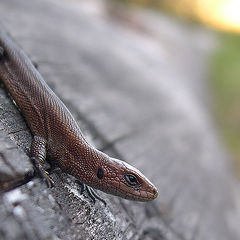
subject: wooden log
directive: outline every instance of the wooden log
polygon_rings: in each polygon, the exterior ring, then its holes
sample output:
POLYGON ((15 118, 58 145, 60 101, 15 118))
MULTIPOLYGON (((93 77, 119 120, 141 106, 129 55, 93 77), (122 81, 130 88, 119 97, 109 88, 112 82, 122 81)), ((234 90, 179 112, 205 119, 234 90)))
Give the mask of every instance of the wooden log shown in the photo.
POLYGON ((81 196, 79 187, 73 178, 59 171, 51 171, 51 176, 57 181, 54 188, 48 189, 45 183, 36 176, 31 179, 33 168, 27 156, 31 135, 22 117, 6 94, 4 87, 0 92, 0 188, 0 239, 42 239, 168 239, 202 239, 235 240, 239 239, 239 220, 240 198, 237 192, 239 185, 233 175, 228 159, 218 139, 215 128, 210 119, 208 110, 202 98, 207 99, 205 88, 208 56, 213 39, 210 32, 200 28, 194 29, 183 23, 177 23, 164 15, 147 12, 136 12, 142 28, 124 25, 108 13, 102 2, 95 1, 35 0, 2 0, 0 10, 2 24, 35 62, 47 82, 65 103, 78 121, 89 140, 99 148, 136 166, 158 186, 160 194, 157 200, 150 203, 129 202, 100 192, 107 202, 107 208, 98 201, 95 205, 84 192, 81 196), (204 52, 201 39, 205 41, 204 52), (153 28, 153 23, 160 28, 153 28))

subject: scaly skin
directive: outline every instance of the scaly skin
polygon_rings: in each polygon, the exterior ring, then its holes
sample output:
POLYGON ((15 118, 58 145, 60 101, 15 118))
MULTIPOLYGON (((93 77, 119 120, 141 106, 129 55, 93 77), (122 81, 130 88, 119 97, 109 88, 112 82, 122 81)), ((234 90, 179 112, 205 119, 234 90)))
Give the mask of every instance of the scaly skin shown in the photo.
POLYGON ((155 199, 158 195, 157 188, 139 171, 125 162, 112 158, 96 149, 86 141, 79 127, 69 111, 63 103, 47 85, 40 74, 35 68, 28 57, 25 54, 13 41, 6 33, 3 29, 0 29, 0 78, 15 101, 23 114, 34 137, 31 146, 31 157, 40 173, 44 177, 51 183, 51 180, 43 167, 46 157, 51 161, 57 164, 61 169, 75 177, 85 184, 96 189, 131 200, 144 201, 149 201, 155 199))

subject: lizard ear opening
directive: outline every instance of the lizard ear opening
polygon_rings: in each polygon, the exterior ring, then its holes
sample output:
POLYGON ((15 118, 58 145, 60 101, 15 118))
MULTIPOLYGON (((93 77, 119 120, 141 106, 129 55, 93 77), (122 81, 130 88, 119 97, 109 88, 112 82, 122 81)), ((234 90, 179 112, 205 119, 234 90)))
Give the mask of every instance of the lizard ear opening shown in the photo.
POLYGON ((101 179, 104 177, 104 173, 102 169, 100 168, 98 168, 97 175, 98 178, 101 179))

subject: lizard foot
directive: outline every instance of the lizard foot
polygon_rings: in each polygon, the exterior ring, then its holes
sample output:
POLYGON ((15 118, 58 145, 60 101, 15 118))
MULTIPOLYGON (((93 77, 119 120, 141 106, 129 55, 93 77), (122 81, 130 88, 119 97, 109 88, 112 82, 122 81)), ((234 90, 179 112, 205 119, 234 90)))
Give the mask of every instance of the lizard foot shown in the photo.
POLYGON ((106 204, 107 205, 105 200, 98 195, 94 189, 86 185, 80 181, 78 180, 76 180, 76 182, 81 188, 81 194, 86 190, 89 196, 93 201, 95 204, 96 200, 96 199, 102 202, 105 206, 106 208, 106 204))
POLYGON ((39 171, 41 177, 46 181, 48 187, 50 188, 54 186, 54 182, 52 178, 50 177, 48 172, 45 170, 41 168, 37 170, 39 171))
POLYGON ((36 173, 46 181, 48 187, 50 188, 54 186, 54 182, 52 178, 49 175, 49 174, 38 161, 34 161, 34 158, 31 159, 33 160, 35 167, 36 173))

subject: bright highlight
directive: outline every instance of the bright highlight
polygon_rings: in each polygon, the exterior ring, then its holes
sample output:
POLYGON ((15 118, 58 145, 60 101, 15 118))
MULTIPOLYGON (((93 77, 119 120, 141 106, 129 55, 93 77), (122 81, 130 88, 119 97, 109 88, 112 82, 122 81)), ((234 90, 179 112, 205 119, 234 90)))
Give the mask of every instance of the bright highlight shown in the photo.
POLYGON ((238 32, 240 33, 240 0, 199 0, 198 2, 198 6, 197 15, 198 13, 200 19, 205 23, 217 28, 224 30, 228 30, 238 32))

